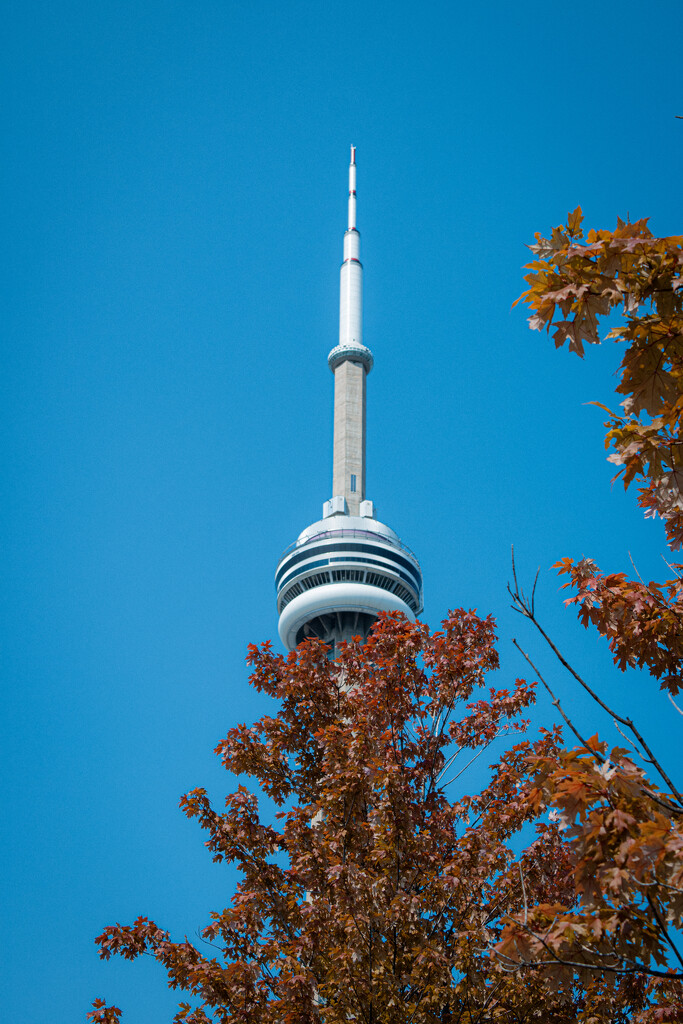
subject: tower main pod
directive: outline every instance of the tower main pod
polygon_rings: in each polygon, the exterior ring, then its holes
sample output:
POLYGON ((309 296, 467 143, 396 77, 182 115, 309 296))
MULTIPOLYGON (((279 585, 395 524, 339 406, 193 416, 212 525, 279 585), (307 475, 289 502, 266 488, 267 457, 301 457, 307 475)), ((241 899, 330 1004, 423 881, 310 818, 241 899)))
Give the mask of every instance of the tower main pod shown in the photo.
POLYGON ((275 576, 280 637, 288 651, 307 637, 317 636, 334 647, 340 642, 359 634, 366 638, 380 611, 401 611, 411 620, 422 611, 422 576, 418 561, 392 529, 375 519, 373 502, 365 498, 366 398, 366 378, 373 365, 373 356, 362 340, 362 265, 360 261, 360 236, 356 226, 356 149, 352 146, 349 173, 348 226, 344 236, 343 261, 340 274, 340 316, 338 345, 329 353, 328 363, 335 376, 333 467, 333 497, 323 504, 323 518, 307 527, 281 557, 275 576))

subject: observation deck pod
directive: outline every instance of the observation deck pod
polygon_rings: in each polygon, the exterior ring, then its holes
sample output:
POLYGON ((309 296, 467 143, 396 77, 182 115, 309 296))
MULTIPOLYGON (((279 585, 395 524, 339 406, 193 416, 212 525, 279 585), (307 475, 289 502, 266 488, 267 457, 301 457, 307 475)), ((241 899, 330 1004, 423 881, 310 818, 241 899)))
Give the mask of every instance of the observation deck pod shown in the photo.
POLYGON ((411 620, 422 612, 422 576, 419 564, 413 553, 402 544, 394 531, 376 520, 359 516, 337 515, 321 520, 306 528, 283 554, 278 565, 275 578, 280 638, 287 649, 292 651, 304 638, 316 636, 333 646, 356 635, 366 636, 381 611, 401 611, 411 620))

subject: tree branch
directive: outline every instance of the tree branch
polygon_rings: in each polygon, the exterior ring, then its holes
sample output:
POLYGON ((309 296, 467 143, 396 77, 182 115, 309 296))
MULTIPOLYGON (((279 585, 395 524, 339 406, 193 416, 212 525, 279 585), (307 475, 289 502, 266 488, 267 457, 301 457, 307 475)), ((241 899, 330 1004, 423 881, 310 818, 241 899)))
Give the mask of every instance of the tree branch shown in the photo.
MULTIPOLYGON (((561 715, 565 722, 581 744, 582 746, 592 750, 583 736, 578 731, 562 708, 559 700, 555 695, 547 682, 526 652, 522 649, 517 640, 513 638, 512 643, 520 652, 534 671, 545 688, 551 697, 551 701, 561 715)), ((597 758, 604 764, 606 759, 597 751, 593 751, 597 758)))
POLYGON ((533 600, 533 593, 531 599, 527 598, 518 586, 513 552, 513 575, 515 586, 514 592, 508 583, 507 588, 513 602, 512 607, 525 617, 529 619, 544 639, 564 668, 568 671, 599 706, 612 718, 630 730, 646 753, 649 761, 667 785, 679 804, 683 804, 683 797, 634 723, 632 719, 621 716, 606 704, 592 688, 582 678, 566 660, 558 648, 539 623, 535 615, 533 600))

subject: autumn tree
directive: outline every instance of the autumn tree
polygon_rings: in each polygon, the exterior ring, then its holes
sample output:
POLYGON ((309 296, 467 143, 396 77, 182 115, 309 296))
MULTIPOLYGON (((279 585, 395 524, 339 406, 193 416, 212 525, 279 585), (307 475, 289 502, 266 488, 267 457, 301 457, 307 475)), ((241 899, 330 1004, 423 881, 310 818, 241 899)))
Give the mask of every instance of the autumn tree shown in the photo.
MULTIPOLYGON (((644 219, 633 223, 619 220, 615 231, 591 231, 584 237, 580 207, 546 239, 537 234, 523 299, 531 308, 530 327, 551 332, 555 343, 583 357, 584 346, 610 339, 623 346, 617 390, 622 411, 607 409, 606 446, 625 487, 639 483, 638 500, 646 515, 660 517, 665 524, 671 578, 663 582, 634 580, 621 573, 602 573, 592 560, 564 558, 555 566, 572 592, 565 603, 576 608, 583 626, 594 628, 608 641, 616 665, 623 671, 644 668, 672 702, 674 717, 681 711, 674 699, 683 684, 683 581, 674 555, 683 542, 683 237, 655 238, 644 219), (603 330, 604 319, 620 310, 621 321, 603 330)), ((574 886, 573 900, 529 904, 508 921, 498 951, 511 968, 534 963, 564 986, 595 975, 645 980, 652 1002, 635 1020, 683 1020, 683 956, 679 933, 683 922, 683 801, 681 783, 669 775, 651 737, 646 737, 626 708, 611 708, 601 697, 594 680, 582 679, 543 629, 531 594, 525 594, 515 578, 511 591, 514 606, 533 624, 561 664, 611 718, 625 743, 611 749, 603 739, 583 737, 551 687, 524 652, 580 746, 537 759, 534 803, 554 807, 565 830, 574 886)))
MULTIPOLYGON (((172 939, 167 931, 143 916, 132 925, 107 927, 97 940, 102 957, 152 955, 165 967, 170 985, 191 994, 174 1019, 178 1022, 330 1022, 411 1022, 576 1021, 586 1012, 594 1022, 628 1020, 627 1011, 644 1005, 643 985, 608 985, 598 978, 561 988, 533 967, 510 966, 493 953, 505 916, 532 904, 572 903, 567 845, 555 823, 537 820, 535 763, 559 757, 558 730, 543 731, 533 740, 522 736, 527 723, 520 717, 534 700, 534 687, 519 681, 510 689, 487 688, 487 675, 498 667, 493 621, 462 610, 452 613, 437 633, 397 615, 382 618, 366 643, 345 644, 334 662, 321 642, 308 640, 286 658, 274 654, 268 644, 250 650, 253 686, 278 701, 278 713, 232 729, 217 750, 229 772, 252 778, 276 813, 261 809, 256 793, 241 785, 227 797, 224 810, 216 809, 202 788, 185 795, 181 807, 207 831, 207 846, 216 861, 236 863, 242 876, 229 907, 215 911, 202 934, 212 948, 172 939), (506 732, 519 739, 498 759, 482 791, 468 797, 463 787, 467 765, 506 732), (514 851, 531 827, 522 861, 516 863, 514 851)), ((115 1021, 119 1012, 99 1001, 91 1020, 115 1021)))

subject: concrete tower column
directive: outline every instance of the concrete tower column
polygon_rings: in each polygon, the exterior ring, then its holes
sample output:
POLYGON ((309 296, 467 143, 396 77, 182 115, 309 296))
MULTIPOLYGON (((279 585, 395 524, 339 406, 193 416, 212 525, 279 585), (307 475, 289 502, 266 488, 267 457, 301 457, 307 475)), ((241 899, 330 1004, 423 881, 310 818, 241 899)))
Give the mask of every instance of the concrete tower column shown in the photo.
POLYGON ((366 369, 360 362, 345 360, 335 370, 333 470, 333 495, 344 495, 349 515, 359 516, 361 501, 365 500, 366 401, 366 369))

